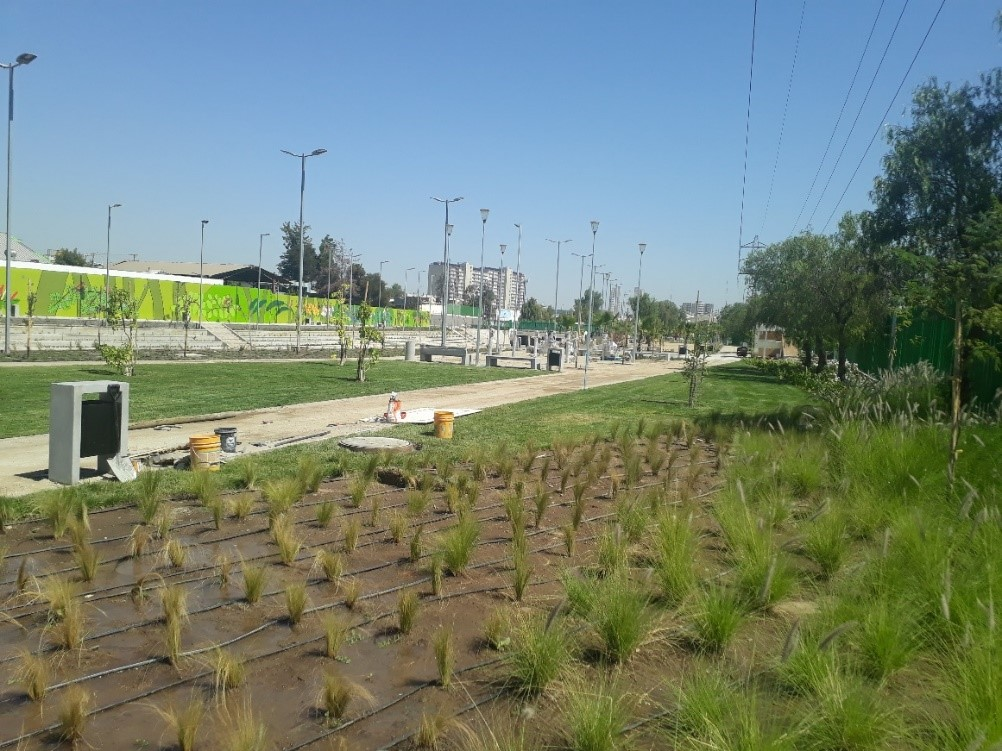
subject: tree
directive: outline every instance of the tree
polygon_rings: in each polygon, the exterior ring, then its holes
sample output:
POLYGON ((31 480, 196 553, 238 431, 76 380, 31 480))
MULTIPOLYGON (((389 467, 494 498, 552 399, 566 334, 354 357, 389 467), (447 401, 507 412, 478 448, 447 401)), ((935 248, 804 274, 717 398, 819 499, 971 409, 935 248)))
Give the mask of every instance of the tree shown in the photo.
POLYGON ((317 268, 316 275, 313 279, 317 293, 329 298, 343 283, 342 275, 346 269, 345 250, 343 240, 336 240, 328 234, 321 239, 317 254, 317 268))
POLYGON ((585 290, 583 296, 574 301, 574 307, 575 315, 579 317, 582 322, 586 323, 588 318, 589 304, 589 297, 591 296, 591 304, 593 320, 596 312, 601 311, 603 306, 603 297, 600 291, 585 290))
POLYGON ((369 324, 373 313, 373 309, 364 299, 358 307, 357 315, 358 319, 358 330, 359 342, 357 352, 357 381, 365 382, 367 370, 376 362, 380 353, 380 349, 372 345, 383 342, 383 336, 377 327, 369 324))
POLYGON ((520 312, 520 316, 522 320, 537 321, 549 321, 552 317, 552 308, 543 306, 536 298, 532 297, 525 301, 520 312))
POLYGON ((72 250, 65 248, 59 248, 52 253, 52 263, 60 265, 83 267, 92 267, 95 265, 88 261, 85 255, 81 253, 75 248, 72 250))
MULTIPOLYGON (((485 318, 489 320, 494 317, 495 312, 496 295, 489 285, 483 285, 483 309, 485 318)), ((476 284, 470 283, 463 292, 462 300, 462 304, 466 306, 479 307, 480 303, 480 287, 476 284)))
MULTIPOLYGON (((279 261, 278 270, 279 274, 287 279, 298 281, 299 277, 300 242, 300 228, 298 223, 285 222, 281 228, 283 246, 285 249, 279 261)), ((319 257, 311 239, 308 234, 310 227, 306 225, 303 237, 303 277, 304 283, 317 278, 319 267, 319 257)))
POLYGON ((136 340, 138 328, 138 317, 140 302, 128 289, 112 288, 103 308, 108 323, 114 331, 121 329, 125 337, 125 341, 121 346, 117 346, 95 342, 95 347, 107 364, 113 367, 118 374, 128 377, 134 375, 137 358, 136 340))
POLYGON ((751 340, 755 323, 751 316, 751 306, 746 302, 728 304, 719 312, 718 320, 723 340, 732 345, 739 345, 751 340))
POLYGON ((951 430, 948 475, 953 480, 958 453, 964 373, 974 348, 971 337, 975 323, 997 304, 998 245, 988 241, 981 231, 990 224, 1002 191, 1002 68, 982 76, 978 84, 966 83, 956 89, 933 80, 919 88, 913 98, 911 125, 888 129, 891 150, 883 159, 884 174, 876 180, 872 194, 875 208, 866 226, 874 242, 891 244, 906 279, 905 294, 910 301, 936 311, 953 322, 953 360, 951 372, 951 430))
POLYGON ((399 283, 395 283, 385 289, 384 294, 384 305, 396 308, 405 308, 407 296, 406 292, 399 283))

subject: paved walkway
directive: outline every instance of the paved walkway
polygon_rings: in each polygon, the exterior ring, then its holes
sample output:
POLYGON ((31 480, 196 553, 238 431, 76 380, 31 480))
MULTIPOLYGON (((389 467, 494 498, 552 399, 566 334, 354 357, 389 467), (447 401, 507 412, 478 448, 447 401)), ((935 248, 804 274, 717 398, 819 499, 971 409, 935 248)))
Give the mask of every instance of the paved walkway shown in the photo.
MULTIPOLYGON (((185 449, 190 435, 210 433, 217 427, 236 427, 240 453, 268 450, 297 440, 321 440, 387 429, 387 423, 364 422, 385 412, 388 394, 252 410, 224 417, 211 416, 171 428, 157 427, 134 428, 129 431, 129 452, 134 456, 185 449)), ((405 409, 428 408, 487 408, 535 398, 576 391, 582 387, 583 370, 568 368, 564 372, 486 383, 460 385, 398 392, 405 409)), ((58 486, 46 478, 48 463, 48 434, 0 439, 0 495, 19 496, 58 486)), ((589 368, 589 388, 635 380, 678 371, 682 361, 642 361, 629 365, 595 360, 589 368)), ((712 356, 708 365, 733 361, 733 355, 712 356)), ((94 469, 96 459, 83 459, 82 467, 94 469)))

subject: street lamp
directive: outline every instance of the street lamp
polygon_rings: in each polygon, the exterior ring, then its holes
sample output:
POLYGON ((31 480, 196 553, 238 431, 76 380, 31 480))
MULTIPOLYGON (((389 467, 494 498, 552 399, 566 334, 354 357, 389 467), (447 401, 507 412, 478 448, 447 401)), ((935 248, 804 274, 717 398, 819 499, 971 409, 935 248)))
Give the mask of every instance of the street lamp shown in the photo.
POLYGON ((105 295, 106 305, 110 300, 110 239, 112 216, 112 209, 122 206, 118 203, 108 205, 107 233, 106 248, 106 274, 105 295))
POLYGON ((476 360, 475 364, 479 366, 480 360, 481 333, 483 318, 484 261, 485 233, 486 224, 490 210, 483 207, 480 211, 482 222, 482 234, 479 285, 478 308, 478 321, 476 345, 476 360))
POLYGON ((572 251, 571 255, 581 258, 581 263, 579 275, 579 295, 575 307, 577 315, 577 341, 575 349, 575 369, 579 368, 577 351, 581 344, 582 328, 583 283, 583 272, 584 260, 589 257, 588 254, 580 254, 572 251))
POLYGON ((548 242, 555 243, 557 247, 556 268, 555 297, 555 301, 553 311, 553 332, 556 333, 556 319, 558 307, 559 285, 560 248, 563 243, 569 243, 573 241, 569 239, 565 240, 554 240, 547 238, 548 242))
POLYGON ((515 307, 512 318, 512 355, 514 358, 518 336, 517 321, 517 315, 520 315, 521 309, 519 305, 520 279, 520 265, 521 243, 522 228, 520 224, 516 222, 515 226, 518 230, 517 259, 515 279, 515 296, 514 303, 515 307))
MULTIPOLYGON (((408 309, 408 304, 407 299, 409 291, 409 271, 417 269, 414 267, 410 267, 405 270, 405 295, 404 306, 405 314, 408 309)), ((416 313, 417 311, 417 301, 416 303, 416 313)), ((420 284, 418 281, 418 286, 420 284)), ((405 318, 406 321, 406 315, 405 318)))
POLYGON ((16 59, 14 63, 0 63, 0 69, 7 69, 9 74, 8 117, 7 142, 7 183, 6 206, 5 243, 5 312, 4 335, 4 355, 10 354, 10 331, 12 287, 11 278, 10 223, 12 184, 12 136, 14 89, 13 85, 15 68, 20 66, 29 64, 36 59, 36 55, 29 53, 22 53, 16 59))
POLYGON ((199 260, 199 317, 198 321, 200 326, 202 322, 203 300, 203 272, 204 250, 204 239, 205 225, 210 221, 204 218, 201 222, 200 262, 199 260))
MULTIPOLYGON (((384 260, 379 262, 379 287, 378 304, 378 308, 382 311, 382 302, 381 304, 383 285, 384 287, 382 271, 383 265, 389 262, 389 260, 384 260)), ((382 315, 381 311, 380 315, 382 315)))
POLYGON ((599 225, 599 221, 591 220, 591 227, 593 235, 593 239, 591 257, 591 265, 589 299, 588 321, 587 328, 587 345, 585 353, 585 364, 583 384, 583 388, 587 390, 587 381, 591 347, 592 341, 592 307, 594 280, 595 262, 595 244, 597 232, 599 225))
POLYGON ((449 204, 461 201, 464 197, 460 196, 452 199, 447 199, 431 197, 432 200, 445 204, 444 247, 444 267, 442 287, 443 293, 442 302, 441 341, 441 346, 445 346, 446 340, 448 297, 450 282, 449 238, 451 234, 452 225, 449 224, 449 204))
POLYGON ((300 242, 299 255, 298 302, 296 321, 296 353, 300 352, 300 339, 303 305, 303 281, 304 259, 304 240, 305 230, 303 222, 303 213, 305 182, 305 158, 325 154, 327 149, 319 148, 309 153, 298 154, 283 149, 281 152, 301 160, 301 179, 299 225, 300 242))
POLYGON ((351 319, 351 312, 353 293, 353 270, 354 262, 358 260, 362 257, 361 254, 353 254, 349 253, 345 255, 349 265, 348 303, 349 322, 351 319))
POLYGON ((260 299, 261 277, 261 271, 263 260, 263 238, 270 235, 270 233, 259 233, 259 261, 257 275, 256 311, 257 315, 257 324, 260 325, 260 318, 261 310, 260 299))
POLYGON ((637 361, 639 341, 639 305, 641 292, 642 262, 643 257, 646 247, 646 243, 639 243, 639 248, 640 256, 638 272, 638 283, 636 291, 634 318, 635 322, 633 362, 637 361))
POLYGON ((501 335, 501 309, 503 290, 503 278, 502 276, 504 272, 503 261, 504 256, 507 246, 506 244, 500 244, 500 249, 501 263, 498 272, 498 277, 497 312, 497 336, 495 344, 495 353, 500 355, 501 349, 500 339, 501 335))

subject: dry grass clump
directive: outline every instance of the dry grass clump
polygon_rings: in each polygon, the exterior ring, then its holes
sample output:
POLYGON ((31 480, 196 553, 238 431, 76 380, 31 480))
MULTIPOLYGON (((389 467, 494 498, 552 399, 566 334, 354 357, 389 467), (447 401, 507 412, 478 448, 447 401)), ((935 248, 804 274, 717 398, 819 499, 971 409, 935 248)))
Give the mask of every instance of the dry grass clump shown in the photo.
POLYGON ((455 663, 455 648, 452 630, 441 626, 435 633, 432 640, 439 680, 439 684, 444 688, 448 688, 451 684, 455 663))
POLYGON ((346 607, 350 610, 355 609, 362 592, 362 585, 360 579, 352 577, 346 580, 343 587, 346 607))
POLYGON ((308 454, 300 457, 297 467, 297 474, 296 478, 305 493, 315 493, 319 487, 324 478, 324 468, 318 457, 312 454, 308 454))
POLYGON ((361 532, 361 524, 357 518, 352 518, 345 521, 342 526, 344 538, 344 550, 348 555, 356 550, 361 532))
POLYGON ((236 520, 242 520, 249 516, 253 509, 255 501, 255 495, 249 492, 244 492, 236 495, 232 498, 230 504, 231 512, 236 520))
POLYGON ((335 515, 336 510, 336 506, 331 500, 325 500, 317 507, 316 516, 317 526, 324 529, 329 527, 335 515))
POLYGON ((398 627, 401 633, 406 634, 410 633, 415 623, 420 606, 418 594, 411 590, 406 590, 400 594, 397 605, 398 627))
POLYGON ((140 473, 135 483, 138 490, 136 505, 144 524, 150 524, 157 515, 160 510, 163 499, 163 492, 161 488, 163 477, 161 472, 150 470, 146 470, 140 473))
POLYGON ((14 670, 12 680, 20 685, 29 699, 39 703, 45 696, 48 688, 50 671, 48 663, 43 656, 30 653, 26 651, 18 658, 17 666, 14 670))
POLYGON ((246 601, 252 605, 257 603, 262 596, 267 579, 267 568, 262 565, 251 564, 241 559, 241 567, 244 584, 244 593, 246 601))
POLYGON ((213 650, 209 665, 213 672, 213 680, 214 690, 219 700, 225 703, 227 691, 238 688, 245 682, 247 670, 245 664, 242 659, 227 650, 218 647, 213 650))
POLYGON ((473 551, 480 535, 480 524, 471 514, 461 518, 456 525, 442 533, 439 539, 436 552, 441 555, 446 568, 454 575, 461 575, 469 564, 473 555, 473 551))
POLYGON ((295 561, 302 547, 302 541, 296 537, 293 528, 293 524, 288 517, 283 515, 274 520, 271 527, 272 538, 278 549, 280 561, 287 566, 291 566, 295 561))
POLYGON ((317 551, 312 569, 321 571, 327 580, 335 584, 339 583, 344 571, 344 560, 340 554, 324 549, 317 551))
POLYGON ((279 517, 285 514, 297 503, 301 500, 304 494, 304 488, 297 477, 286 477, 266 482, 263 488, 264 498, 268 505, 268 512, 269 526, 272 526, 279 517))
POLYGON ((88 543, 84 543, 76 547, 74 554, 82 580, 85 582, 91 582, 95 577, 100 564, 100 558, 97 549, 88 543))
POLYGON ((166 560, 173 568, 183 568, 187 560, 187 548, 178 538, 169 538, 165 545, 162 554, 166 560))
POLYGON ((374 702, 374 698, 370 692, 362 686, 334 672, 326 672, 324 676, 318 699, 329 723, 337 724, 343 719, 349 707, 352 702, 362 702, 370 705, 374 702))
POLYGON ((199 697, 192 695, 183 707, 170 706, 167 710, 156 709, 157 713, 165 720, 176 737, 178 751, 193 751, 196 747, 196 738, 205 713, 205 706, 199 697))
POLYGON ((255 715, 249 702, 245 702, 231 713, 228 708, 224 708, 221 716, 223 733, 222 746, 222 751, 268 751, 269 747, 267 729, 266 724, 255 715))
POLYGON ((539 695, 566 670, 573 656, 573 640, 559 617, 559 605, 545 621, 529 616, 519 616, 512 624, 510 643, 504 654, 507 671, 507 681, 510 688, 517 694, 530 697, 539 695))
POLYGON ((351 621, 335 614, 330 614, 323 619, 323 627, 325 646, 325 656, 331 659, 337 659, 342 648, 346 644, 352 629, 351 621))
POLYGON ((389 522, 389 530, 391 539, 397 544, 400 544, 405 536, 408 525, 407 517, 399 511, 395 511, 390 517, 389 522))
POLYGON ((58 711, 57 730, 58 737, 74 746, 83 740, 83 735, 92 703, 92 696, 84 689, 77 685, 70 686, 58 711))
POLYGON ((294 627, 298 625, 302 619, 308 603, 308 598, 305 583, 298 582, 287 585, 284 591, 287 612, 289 623, 294 627))

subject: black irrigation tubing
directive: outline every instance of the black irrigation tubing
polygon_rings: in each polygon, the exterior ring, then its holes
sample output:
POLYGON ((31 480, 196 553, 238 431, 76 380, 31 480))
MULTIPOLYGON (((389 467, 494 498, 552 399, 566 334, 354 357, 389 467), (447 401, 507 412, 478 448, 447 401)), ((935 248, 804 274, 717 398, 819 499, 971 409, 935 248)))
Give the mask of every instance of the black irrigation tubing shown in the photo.
MULTIPOLYGON (((87 597, 90 601, 107 599, 123 596, 134 589, 134 585, 113 585, 80 593, 80 597, 87 597)), ((215 563, 202 567, 158 574, 165 582, 159 586, 151 586, 150 589, 156 589, 167 585, 166 579, 170 577, 216 569, 215 563)), ((258 534, 267 530, 255 529, 205 541, 200 544, 220 544, 239 538, 258 534)), ((175 583, 185 584, 203 580, 211 577, 196 577, 181 580, 175 583)), ((370 512, 369 510, 352 508, 345 516, 351 516, 370 512)), ((370 537, 384 533, 382 529, 375 529, 363 533, 362 537, 370 537)), ((103 562, 106 563, 114 562, 119 563, 131 559, 133 556, 122 556, 103 562)), ((481 507, 477 510, 484 511, 502 507, 504 503, 498 503, 481 507)), ((251 561, 257 561, 270 558, 272 554, 265 554, 244 560, 251 561)), ((361 544, 357 547, 362 548, 381 543, 386 540, 378 540, 361 544)), ((70 568, 52 572, 48 575, 56 575, 76 570, 75 566, 70 568)), ((406 502, 387 506, 385 510, 397 509, 406 506, 406 502)), ((28 617, 42 613, 42 608, 31 612, 21 614, 21 617, 28 617)), ((367 496, 367 498, 397 492, 393 489, 367 496)), ((430 522, 413 522, 408 525, 409 530, 430 522)), ((296 559, 297 563, 310 557, 308 549, 305 555, 296 559)), ((30 602, 23 605, 17 605, 11 606, 11 610, 30 606, 30 602)), ((552 506, 557 507, 569 506, 571 502, 562 502, 552 506)), ((454 517, 444 514, 440 519, 450 519, 454 517)), ((491 517, 480 521, 494 521, 497 517, 491 517)), ((320 541, 314 547, 331 543, 320 541)), ((308 505, 310 506, 319 505, 322 501, 308 505)), ((157 573, 154 568, 149 573, 157 573)))
MULTIPOLYGON (((214 670, 206 670, 191 676, 181 678, 166 685, 150 689, 141 694, 117 701, 92 710, 86 716, 93 716, 143 699, 213 674, 214 670)), ((394 706, 425 688, 438 684, 437 679, 424 682, 410 691, 400 695, 386 705, 370 711, 287 751, 302 748, 394 706)), ((163 662, 162 658, 152 658, 131 665, 105 671, 86 677, 65 682, 52 686, 47 690, 55 690, 69 685, 152 664, 163 662)), ((245 663, 275 656, 310 644, 325 638, 322 636, 282 647, 276 650, 246 658, 245 663)), ((57 723, 0 743, 0 748, 8 747, 40 735, 56 731, 60 727, 57 723)), ((222 648, 274 624, 266 624, 249 633, 224 643, 206 648, 183 653, 180 657, 190 657, 218 647, 222 648)), ((458 670, 453 674, 458 675, 498 663, 504 658, 498 657, 458 670)), ((379 614, 352 626, 352 630, 359 629, 391 614, 379 614)), ((464 593, 455 593, 437 598, 444 599, 488 591, 495 591, 504 587, 493 587, 464 593)), ((359 599, 370 599, 396 590, 401 587, 395 587, 364 596, 359 599)), ((540 585, 557 581, 557 579, 534 583, 540 585)), ((315 612, 316 608, 309 611, 315 612)))
MULTIPOLYGON (((62 551, 72 551, 76 547, 72 544, 11 553, 4 557, 0 562, 47 552, 62 551)), ((209 524, 211 517, 203 519, 198 519, 171 526, 170 532, 184 528, 209 524)), ((212 543, 222 542, 257 533, 255 531, 246 531, 206 541, 207 544, 212 543)), ((99 540, 90 540, 90 544, 97 545, 123 541, 131 538, 131 534, 99 540)), ((337 501, 342 499, 325 499, 320 501, 294 504, 294 508, 311 508, 333 500, 337 501)), ((393 488, 381 492, 365 495, 366 499, 397 492, 400 488, 393 488)), ((364 513, 368 510, 349 506, 351 510, 342 514, 342 516, 351 516, 357 514, 364 513)), ((76 567, 69 567, 48 572, 50 574, 68 573, 74 571, 76 567)), ((268 513, 267 509, 249 512, 244 518, 261 515, 268 513)), ((107 561, 121 562, 131 556, 121 556, 107 561)), ((10 580, 0 581, 0 585, 8 585, 16 582, 15 578, 10 580)), ((406 503, 387 506, 386 509, 402 507, 406 503)), ((202 508, 199 506, 192 506, 188 508, 202 508)), ((144 524, 136 526, 153 526, 144 524)))
MULTIPOLYGON (((461 715, 479 708, 479 707, 497 700, 505 694, 504 689, 481 699, 472 701, 462 707, 453 714, 453 719, 461 715)), ((390 751, 400 745, 414 738, 414 733, 410 733, 406 735, 399 736, 377 750, 380 751, 390 751)), ((323 738, 319 738, 315 740, 320 740, 323 738)))
MULTIPOLYGON (((136 584, 114 585, 82 592, 78 596, 91 602, 123 596, 132 591, 136 584)), ((167 586, 167 579, 176 576, 211 570, 215 571, 217 567, 215 563, 204 566, 170 572, 158 572, 154 567, 143 576, 155 573, 164 580, 162 585, 151 585, 150 590, 158 589, 167 586)), ((204 545, 224 543, 238 538, 267 532, 267 529, 256 529, 221 538, 204 541, 204 545)), ((452 519, 454 515, 441 515, 438 519, 428 522, 410 522, 409 528, 452 519)), ((212 575, 208 575, 174 581, 175 584, 184 584, 211 579, 212 575)), ((246 562, 264 560, 272 557, 272 552, 242 560, 246 562)), ((361 537, 372 537, 383 533, 384 529, 374 529, 363 533, 361 537)), ((377 545, 386 541, 382 539, 359 544, 356 549, 377 545)), ((500 503, 480 507, 477 511, 487 511, 504 506, 500 503)), ((293 562, 300 562, 308 559, 311 554, 308 547, 302 556, 297 557, 293 562)), ((133 556, 122 556, 102 563, 130 561, 133 556)), ((28 617, 42 613, 44 609, 40 609, 20 614, 20 617, 28 617)), ((10 611, 30 606, 33 602, 28 602, 23 605, 11 605, 10 611)), ((403 508, 407 503, 388 505, 385 510, 403 508)), ((314 548, 330 544, 336 540, 322 541, 315 543, 314 548)), ((343 516, 349 516, 368 512, 366 510, 357 510, 343 516)), ((49 576, 77 569, 72 568, 53 572, 49 576)), ((496 520, 500 517, 487 517, 480 522, 496 520)), ((555 504, 561 506, 568 504, 555 504)))
MULTIPOLYGON (((79 677, 48 686, 47 691, 53 691, 72 685, 164 662, 164 657, 155 657, 79 677)), ((181 653, 178 657, 187 658, 229 646, 281 623, 285 619, 272 619, 251 630, 226 641, 181 653)), ((89 714, 94 714, 126 704, 201 678, 214 673, 208 670, 131 698, 95 710, 89 714)), ((244 663, 268 658, 322 640, 324 635, 282 647, 276 650, 245 658, 244 663)), ((508 585, 504 584, 457 592, 434 597, 439 601, 506 589, 508 585)), ((395 586, 360 596, 360 600, 374 599, 403 589, 431 581, 429 576, 416 581, 395 586)), ((362 628, 392 615, 392 612, 384 612, 370 617, 352 626, 352 630, 362 628)), ((344 603, 339 601, 307 609, 306 614, 334 608, 344 603)), ((531 582, 531 586, 540 586, 557 582, 559 578, 531 582)), ((480 568, 506 560, 501 559, 478 564, 470 568, 480 568)), ((42 732, 54 729, 50 727, 22 736, 21 740, 42 732)), ((556 544, 531 551, 536 553, 560 546, 556 544)), ((10 743, 0 743, 1 748, 10 743)), ((8 703, 10 699, 0 703, 8 703)))

